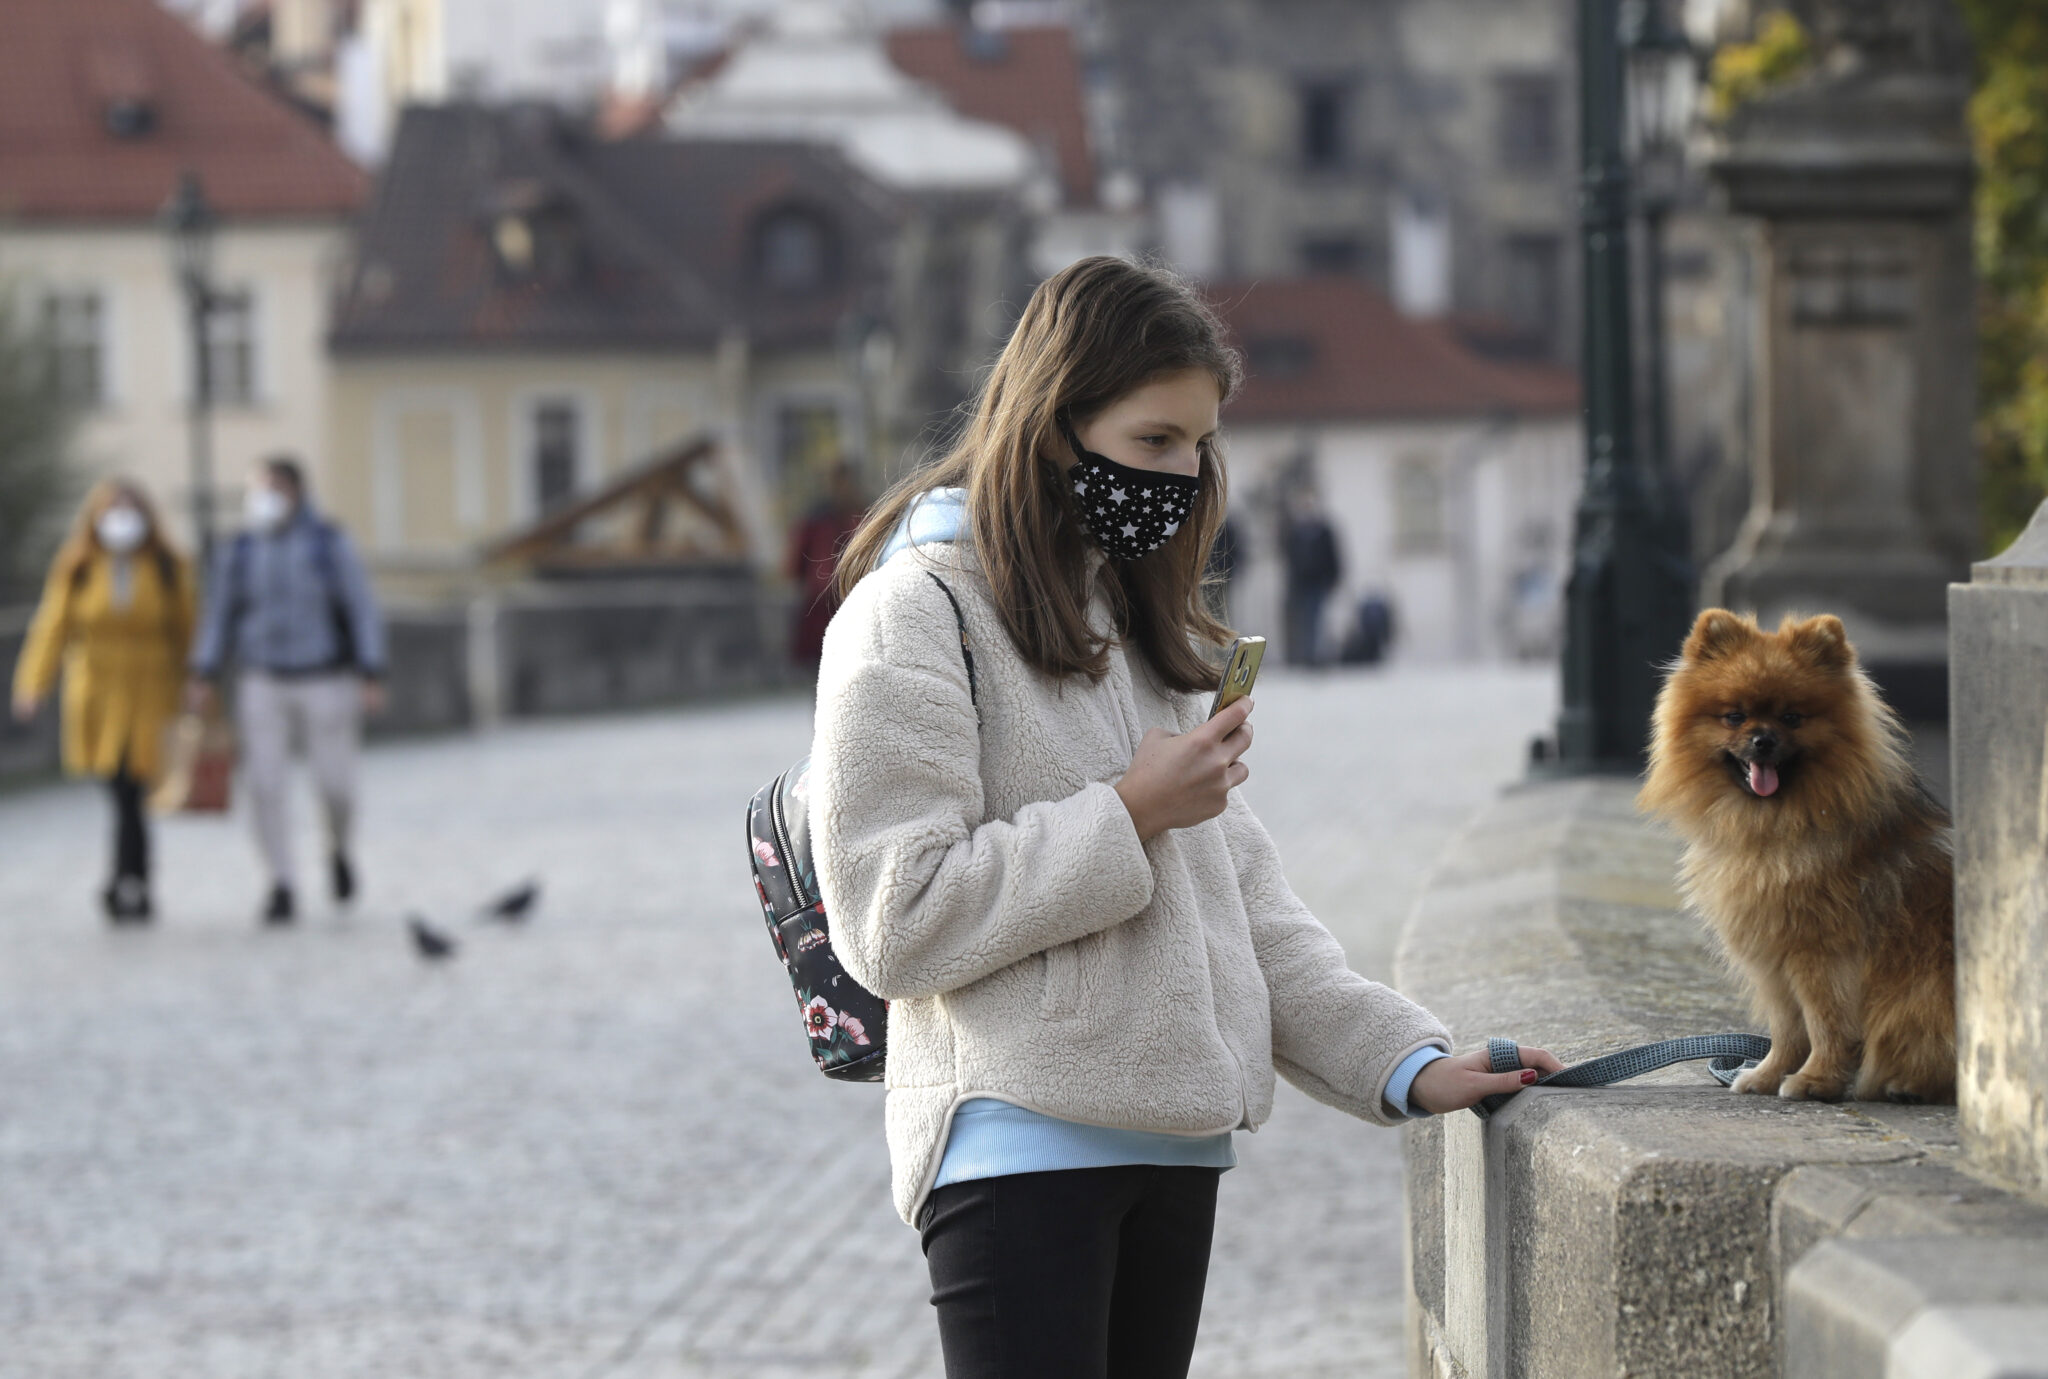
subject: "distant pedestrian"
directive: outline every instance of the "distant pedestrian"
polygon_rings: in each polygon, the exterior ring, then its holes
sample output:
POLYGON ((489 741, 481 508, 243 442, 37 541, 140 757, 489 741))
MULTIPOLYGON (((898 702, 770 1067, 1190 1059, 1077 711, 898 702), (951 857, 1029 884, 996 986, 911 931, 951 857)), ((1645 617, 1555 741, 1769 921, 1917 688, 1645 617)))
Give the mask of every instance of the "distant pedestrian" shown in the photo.
POLYGON ((1291 496, 1284 522, 1281 545, 1285 569, 1284 613, 1287 662, 1298 665, 1313 665, 1322 662, 1322 626, 1326 602, 1342 577, 1342 560, 1336 535, 1313 489, 1301 488, 1291 496))
MULTIPOLYGON (((1100 256, 1082 260, 1041 283, 992 369, 956 449, 884 499, 847 549, 844 606, 826 638, 807 791, 811 848, 837 955, 852 978, 887 1000, 888 1132, 897 1210, 922 1232, 948 1379, 1001 1375, 1184 1377, 1198 1329, 1221 1173, 1234 1164, 1233 1131, 1258 1127, 1271 1111, 1276 1071, 1351 1114, 1385 1126, 1518 1089, 1558 1063, 1539 1049, 1520 1050, 1527 1072, 1490 1073, 1486 1051, 1449 1057, 1449 1035, 1427 1011, 1348 969, 1341 947, 1287 886, 1274 843, 1236 789, 1248 776, 1250 699, 1207 717, 1226 631, 1208 612, 1201 579, 1226 498, 1218 414, 1239 376, 1220 324, 1196 293, 1163 272, 1100 256)), ((811 1002, 818 1023, 837 1026, 829 988, 811 1002)))
POLYGON ((1211 546, 1205 572, 1210 596, 1210 603, 1216 617, 1227 626, 1231 624, 1231 592, 1240 561, 1240 539, 1236 522, 1226 513, 1211 546))
POLYGON ((1339 660, 1345 664, 1377 664, 1386 656, 1394 636, 1394 616, 1391 602, 1385 594, 1374 590, 1362 597, 1356 606, 1339 653, 1339 660))
POLYGON ((113 866, 101 899, 112 923, 147 923, 152 917, 150 841, 143 796, 164 769, 164 730, 177 711, 182 670, 194 625, 195 593, 192 571, 167 540, 145 490, 133 482, 107 479, 92 487, 51 567, 15 671, 11 708, 18 721, 33 717, 63 671, 62 756, 66 771, 107 781, 115 812, 113 866))
POLYGON ((213 563, 200 636, 191 661, 194 708, 210 706, 215 686, 230 663, 236 668, 235 705, 256 840, 270 879, 261 914, 267 924, 290 924, 297 909, 289 816, 289 771, 294 739, 304 744, 322 807, 332 896, 342 904, 352 899, 359 883, 351 849, 361 717, 384 707, 385 630, 365 570, 346 532, 314 511, 299 463, 281 455, 266 461, 246 500, 247 528, 222 546, 213 563))
POLYGON ((825 631, 839 604, 833 581, 846 543, 860 523, 867 509, 855 467, 843 461, 832 469, 827 497, 793 530, 785 571, 797 586, 799 606, 791 644, 791 661, 814 672, 819 662, 825 631))

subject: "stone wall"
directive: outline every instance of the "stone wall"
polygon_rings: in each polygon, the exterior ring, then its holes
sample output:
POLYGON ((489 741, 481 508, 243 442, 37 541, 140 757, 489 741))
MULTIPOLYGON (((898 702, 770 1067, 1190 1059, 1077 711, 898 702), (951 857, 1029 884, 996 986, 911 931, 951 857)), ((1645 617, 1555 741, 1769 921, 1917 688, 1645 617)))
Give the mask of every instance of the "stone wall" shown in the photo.
MULTIPOLYGON (((1599 1090, 1530 1089, 1486 1122, 1462 1112, 1410 1126, 1407 1147, 1412 1375, 1419 1379, 1606 1379, 2048 1379, 2048 731, 2048 504, 2018 544, 1951 591, 1953 794, 1957 822, 1961 1107, 1801 1103, 1732 1095, 1691 1066, 1599 1090)), ((1441 861, 1404 931, 1396 975, 1402 989, 1440 1014, 1464 1049, 1499 1034, 1550 1047, 1568 1062, 1653 1039, 1754 1027, 1673 888, 1677 844, 1633 814, 1631 781, 1583 780, 1518 787, 1477 818, 1441 861)))
MULTIPOLYGON (((56 716, 47 710, 27 724, 16 723, 10 711, 0 711, 0 782, 16 779, 29 779, 52 774, 58 769, 59 747, 56 716)), ((0 609, 0 679, 4 679, 11 696, 12 677, 17 664, 31 609, 0 609)))
MULTIPOLYGON (((682 582, 590 580, 516 586, 456 607, 393 607, 385 610, 389 642, 388 709, 368 725, 375 737, 455 730, 501 718, 641 708, 775 688, 794 682, 786 654, 792 599, 743 575, 682 582)), ((47 708, 28 726, 0 714, 0 781, 49 775, 57 769, 57 715, 47 708)), ((0 671, 11 677, 30 610, 0 610, 0 671)))

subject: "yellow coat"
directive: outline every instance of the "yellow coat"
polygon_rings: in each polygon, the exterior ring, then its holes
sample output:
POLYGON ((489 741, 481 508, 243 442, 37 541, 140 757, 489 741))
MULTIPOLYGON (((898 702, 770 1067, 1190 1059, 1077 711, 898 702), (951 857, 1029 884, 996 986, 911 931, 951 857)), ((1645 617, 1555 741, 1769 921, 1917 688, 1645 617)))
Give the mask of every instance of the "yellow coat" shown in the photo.
POLYGON ((81 571, 53 570, 25 640, 15 674, 15 694, 46 697, 63 668, 62 751, 64 768, 72 774, 112 777, 125 760, 130 775, 153 784, 163 770, 163 731, 178 712, 196 611, 195 582, 185 562, 176 562, 176 589, 166 589, 158 559, 146 550, 128 558, 133 586, 126 607, 115 607, 115 556, 96 550, 81 571))

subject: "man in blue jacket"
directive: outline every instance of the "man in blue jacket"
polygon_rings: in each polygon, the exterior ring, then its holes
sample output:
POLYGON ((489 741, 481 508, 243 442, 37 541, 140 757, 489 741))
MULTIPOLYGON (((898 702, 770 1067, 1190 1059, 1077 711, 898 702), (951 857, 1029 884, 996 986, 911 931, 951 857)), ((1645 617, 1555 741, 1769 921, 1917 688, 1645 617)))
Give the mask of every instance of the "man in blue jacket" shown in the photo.
POLYGON ((295 917, 295 877, 290 845, 289 772, 293 739, 304 743, 323 810, 332 892, 338 904, 353 899, 357 883, 350 848, 362 713, 383 709, 384 628, 364 567, 346 533, 312 509, 300 464, 288 456, 267 459, 247 496, 247 528, 215 551, 192 667, 192 706, 210 708, 217 683, 230 660, 236 668, 236 712, 257 844, 271 880, 261 917, 268 924, 289 924, 295 917))

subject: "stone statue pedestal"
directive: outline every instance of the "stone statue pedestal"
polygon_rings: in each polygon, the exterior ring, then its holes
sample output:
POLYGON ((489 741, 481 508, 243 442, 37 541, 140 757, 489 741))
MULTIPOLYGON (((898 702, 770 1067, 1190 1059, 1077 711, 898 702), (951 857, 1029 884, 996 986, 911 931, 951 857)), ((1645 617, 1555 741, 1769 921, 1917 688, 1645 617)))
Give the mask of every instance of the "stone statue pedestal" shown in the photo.
POLYGON ((1753 218, 1759 258, 1752 506, 1734 542, 1703 574, 1702 601, 1755 610, 1768 621, 1790 611, 1842 616, 1865 661, 1908 717, 1945 717, 1945 587, 1965 575, 1979 539, 1973 442, 1975 311, 1969 216, 1972 164, 1964 117, 1967 82, 1949 44, 1896 42, 1820 22, 1823 54, 1817 74, 1741 108, 1731 120, 1711 168, 1733 213, 1753 218))
POLYGON ((1978 1166, 2048 1200, 2048 963, 2048 503, 2044 503, 2009 551, 1975 566, 1974 579, 1950 590, 1954 711, 1952 737, 1956 829, 1959 1097, 1963 1146, 1978 1166))

